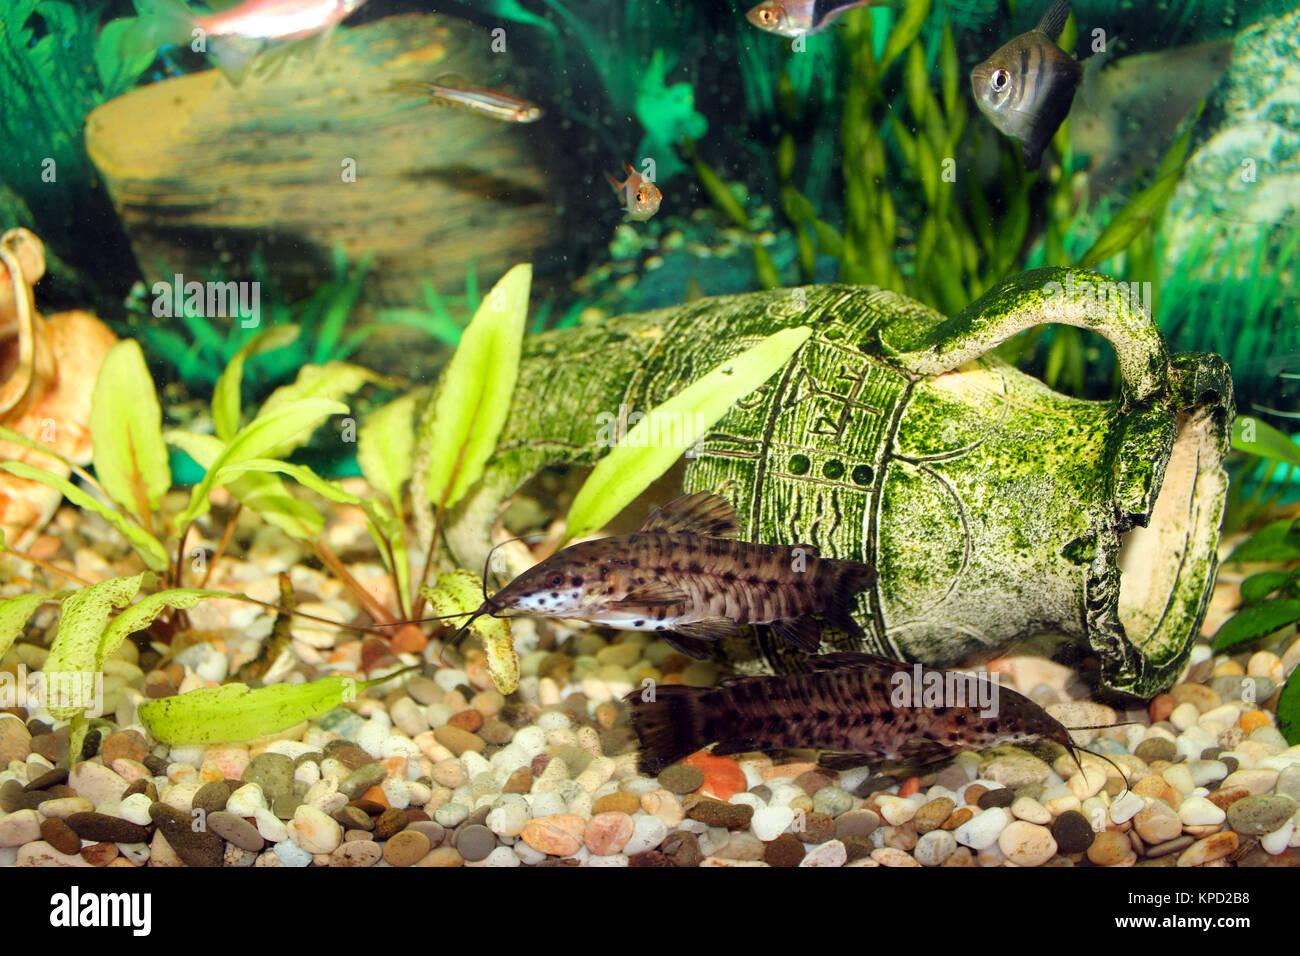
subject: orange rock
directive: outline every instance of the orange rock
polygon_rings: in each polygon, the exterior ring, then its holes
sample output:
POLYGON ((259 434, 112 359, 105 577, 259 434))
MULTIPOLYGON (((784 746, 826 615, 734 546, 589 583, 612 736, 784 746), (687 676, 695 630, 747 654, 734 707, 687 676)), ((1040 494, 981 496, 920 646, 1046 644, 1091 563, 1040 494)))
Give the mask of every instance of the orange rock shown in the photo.
POLYGON ((455 714, 446 722, 450 725, 472 733, 477 732, 482 726, 484 722, 484 717, 479 711, 469 708, 455 714))
POLYGON ((1261 727, 1270 726, 1271 722, 1266 711, 1259 710, 1255 710, 1243 714, 1240 719, 1239 724, 1243 731, 1248 734, 1261 727))
POLYGON ((634 827, 632 817, 625 813, 615 811, 595 814, 587 824, 584 833, 584 842, 592 854, 599 856, 607 856, 621 852, 632 836, 634 827))
POLYGON ((1169 693, 1161 693, 1152 700, 1149 706, 1149 712, 1153 722, 1166 721, 1177 705, 1176 701, 1169 693))
POLYGON ((428 639, 416 624, 406 624, 399 629, 392 639, 391 647, 394 654, 411 653, 420 653, 427 647, 428 639))
POLYGON ((920 780, 919 776, 912 776, 903 783, 898 792, 898 796, 904 798, 908 797, 920 791, 920 780))
POLYGON ((586 830, 586 821, 581 817, 574 814, 558 814, 529 820, 520 835, 527 845, 536 850, 554 856, 568 856, 577 852, 583 844, 586 830))
POLYGON ((387 779, 395 779, 406 780, 408 759, 402 756, 394 756, 382 759, 381 763, 385 767, 387 779))
POLYGON ((362 799, 369 800, 381 805, 385 809, 389 809, 390 805, 381 787, 379 786, 373 786, 363 793, 362 799))
POLYGON ((736 762, 730 758, 716 756, 705 751, 700 751, 686 758, 683 762, 698 767, 705 775, 705 781, 698 792, 712 796, 726 803, 734 794, 748 790, 746 776, 736 762))

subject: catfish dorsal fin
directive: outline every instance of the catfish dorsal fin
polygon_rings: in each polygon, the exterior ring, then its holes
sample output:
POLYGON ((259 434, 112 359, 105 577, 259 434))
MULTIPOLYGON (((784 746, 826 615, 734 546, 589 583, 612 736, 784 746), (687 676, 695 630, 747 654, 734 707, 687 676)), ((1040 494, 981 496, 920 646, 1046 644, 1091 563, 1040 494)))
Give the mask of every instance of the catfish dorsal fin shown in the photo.
POLYGON ((677 499, 651 513, 638 532, 688 533, 717 538, 733 538, 739 534, 739 524, 734 508, 724 497, 708 492, 698 492, 677 499))
POLYGON ((1035 29, 1046 35, 1054 42, 1058 40, 1070 15, 1071 11, 1069 0, 1054 0, 1040 20, 1035 29))

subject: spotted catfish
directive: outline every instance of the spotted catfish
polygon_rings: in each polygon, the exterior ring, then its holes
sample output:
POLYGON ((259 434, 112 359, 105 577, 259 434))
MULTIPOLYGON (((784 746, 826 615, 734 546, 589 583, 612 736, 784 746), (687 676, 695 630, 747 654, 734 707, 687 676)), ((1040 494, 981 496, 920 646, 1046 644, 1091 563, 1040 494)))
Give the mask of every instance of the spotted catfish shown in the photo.
POLYGON ((659 632, 672 647, 699 660, 711 654, 711 644, 750 625, 766 625, 801 648, 815 652, 821 644, 818 616, 834 627, 861 639, 864 632, 849 612, 857 595, 875 580, 875 569, 859 562, 819 558, 812 547, 762 545, 735 540, 740 527, 731 504, 718 495, 702 492, 685 496, 653 512, 637 532, 579 543, 563 549, 518 577, 483 604, 475 614, 499 614, 505 611, 587 621, 618 628, 659 632))
POLYGON ((836 653, 808 658, 809 673, 733 678, 716 687, 660 685, 651 694, 639 688, 627 695, 633 728, 640 739, 640 769, 651 774, 713 743, 715 754, 807 748, 823 751, 819 764, 836 770, 890 759, 921 766, 945 759, 964 749, 985 749, 999 744, 1048 739, 1059 743, 1078 759, 1069 731, 1094 728, 1067 728, 1034 701, 984 678, 957 672, 929 669, 868 654, 836 653))

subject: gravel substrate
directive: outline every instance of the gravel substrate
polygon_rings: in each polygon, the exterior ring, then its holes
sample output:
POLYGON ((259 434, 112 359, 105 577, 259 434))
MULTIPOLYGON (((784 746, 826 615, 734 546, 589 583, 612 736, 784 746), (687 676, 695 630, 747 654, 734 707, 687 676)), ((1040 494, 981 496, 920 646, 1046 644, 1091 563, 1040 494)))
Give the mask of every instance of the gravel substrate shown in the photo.
MULTIPOLYGON (((413 662, 424 666, 350 705, 265 742, 172 748, 151 741, 135 715, 139 702, 233 679, 270 631, 267 611, 234 602, 210 602, 194 612, 194 630, 169 649, 125 643, 106 671, 107 720, 96 725, 80 762, 66 772, 69 733, 43 713, 0 712, 0 865, 45 866, 1157 866, 1300 865, 1300 746, 1290 748, 1274 725, 1278 688, 1300 660, 1300 642, 1292 635, 1274 649, 1216 658, 1201 644, 1180 683, 1136 713, 1067 698, 1078 690, 1064 669, 1028 657, 998 661, 1005 683, 1033 697, 1069 726, 1136 718, 1137 724, 1078 735, 1078 740, 1122 766, 1131 790, 1111 763, 1084 755, 1083 771, 1055 744, 963 754, 925 776, 889 775, 865 768, 838 773, 818 768, 812 751, 719 757, 702 752, 652 778, 639 773, 623 695, 646 679, 708 686, 721 676, 714 665, 694 662, 641 633, 564 632, 558 650, 546 628, 519 626, 522 684, 508 700, 491 687, 481 650, 469 649, 463 667, 439 667, 437 644, 391 652, 387 642, 320 625, 296 627, 289 651, 272 665, 273 679, 309 679, 332 672, 373 676, 413 662)), ((293 563, 290 542, 260 531, 243 560, 229 561, 209 586, 242 589, 274 601, 277 548, 304 605, 353 621, 358 611, 336 580, 293 563)), ((39 670, 47 650, 23 642, 6 654, 0 668, 39 670)), ((359 543, 360 523, 344 521, 353 532, 331 529, 337 544, 359 543)), ((354 561, 353 573, 382 587, 378 571, 354 561)))

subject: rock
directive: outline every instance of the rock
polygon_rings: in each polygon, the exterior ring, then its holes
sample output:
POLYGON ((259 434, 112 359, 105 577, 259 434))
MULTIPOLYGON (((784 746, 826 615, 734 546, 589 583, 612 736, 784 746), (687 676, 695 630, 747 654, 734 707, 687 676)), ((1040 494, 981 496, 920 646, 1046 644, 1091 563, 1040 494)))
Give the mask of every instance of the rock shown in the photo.
POLYGON ((353 771, 339 783, 339 791, 349 800, 356 800, 372 787, 379 786, 386 777, 386 770, 382 763, 375 761, 362 766, 353 771))
POLYGON ((1264 794, 1273 790, 1280 776, 1279 771, 1267 769, 1249 769, 1247 770, 1237 770, 1227 776, 1221 784, 1221 789, 1243 788, 1251 794, 1264 794))
POLYGON ((1223 762, 1216 760, 1199 759, 1190 762, 1188 768, 1193 784, 1198 787, 1207 786, 1226 777, 1228 773, 1228 768, 1223 762))
MULTIPOLYGON (((593 816, 586 826, 584 836, 585 846, 596 856, 606 856, 622 852, 634 834, 634 823, 632 817, 625 813, 617 812, 604 812, 593 816)), ((726 824, 709 824, 713 826, 721 826, 726 824)), ((748 824, 748 814, 744 823, 748 824)), ((732 806, 727 803, 720 806, 732 806)), ((746 811, 752 809, 745 806, 746 811)))
POLYGON ((890 794, 880 794, 874 797, 874 803, 879 809, 880 816, 890 825, 898 826, 913 820, 918 811, 917 803, 913 799, 903 798, 890 794))
POLYGON ((804 867, 842 867, 847 861, 847 850, 843 843, 837 840, 831 840, 817 846, 805 855, 799 866, 804 867))
POLYGON ((282 754, 271 752, 266 752, 252 758, 242 777, 244 783, 257 783, 268 801, 273 804, 278 797, 293 795, 293 783, 294 765, 290 758, 282 754))
POLYGON ((1155 736, 1143 739, 1134 752, 1138 758, 1149 764, 1158 760, 1171 761, 1177 759, 1177 750, 1174 742, 1163 737, 1155 736))
POLYGON ((662 770, 657 778, 662 787, 672 793, 680 795, 696 791, 704 784, 705 774, 699 767, 688 764, 680 763, 669 766, 662 770))
POLYGON ((1296 801, 1287 796, 1272 794, 1258 794, 1249 796, 1235 802, 1228 807, 1226 815, 1229 826, 1239 834, 1257 836, 1271 833, 1282 827, 1300 808, 1296 801))
POLYGON ((1146 805, 1144 799, 1131 791, 1125 791, 1111 803, 1109 810, 1110 820, 1116 824, 1122 824, 1132 819, 1136 814, 1144 809, 1146 805))
POLYGON ((149 833, 145 827, 121 818, 97 812, 81 812, 70 815, 66 820, 67 825, 82 839, 98 842, 131 843, 143 843, 148 841, 149 833))
POLYGON ((480 737, 473 733, 456 726, 444 725, 432 731, 436 740, 458 757, 467 752, 482 753, 486 746, 486 742, 480 737))
POLYGON ((712 827, 723 827, 729 829, 740 829, 748 827, 754 814, 754 807, 743 804, 731 804, 708 798, 695 800, 687 810, 687 815, 712 827))
POLYGON ((195 831, 192 826, 193 819, 189 814, 162 803, 154 803, 150 808, 150 816, 158 828, 156 836, 160 834, 179 860, 188 866, 201 867, 221 867, 224 860, 224 840, 208 830, 195 831))
POLYGON ((90 761, 82 761, 73 768, 69 777, 69 785, 77 795, 88 799, 97 807, 107 801, 120 801, 127 786, 127 781, 106 766, 90 761))
MULTIPOLYGON (((997 757, 988 763, 981 771, 982 777, 1002 784, 1011 791, 1030 784, 1044 784, 1051 773, 1051 767, 1043 761, 1027 753, 997 757)), ((1007 806, 1010 804, 995 804, 999 806, 1007 806)))
POLYGON ((1103 831, 1096 834, 1094 840, 1087 850, 1087 858, 1097 866, 1114 866, 1124 862, 1133 854, 1132 846, 1126 835, 1117 831, 1103 831))
POLYGON ((0 817, 0 847, 17 847, 39 839, 41 832, 39 815, 35 809, 21 809, 0 817))
POLYGON ((1077 810, 1069 810, 1057 817, 1051 824, 1051 833, 1058 846, 1059 852, 1067 854, 1085 852, 1091 847, 1095 840, 1096 834, 1093 828, 1085 816, 1077 810))
POLYGON ((803 843, 794 834, 785 833, 779 835, 774 839, 766 843, 764 859, 771 867, 798 867, 806 855, 803 843))
POLYGON ((208 829, 225 840, 246 851, 256 853, 264 848, 265 842, 255 826, 244 819, 224 811, 219 810, 207 815, 206 822, 208 829))
MULTIPOLYGON (((39 805, 39 811, 44 817, 65 819, 75 813, 89 812, 94 809, 93 804, 87 799, 80 797, 64 797, 44 800, 39 805)), ((148 822, 147 814, 148 798, 144 798, 145 802, 145 823, 148 822)), ((118 816, 125 816, 119 810, 118 816)))
POLYGON ((1040 866, 1056 855, 1058 844, 1047 827, 1017 819, 1008 824, 998 836, 998 845, 1008 860, 1021 866, 1040 866))
POLYGON ((520 835, 526 844, 539 852, 554 856, 570 856, 578 852, 582 845, 587 822, 575 814, 556 814, 528 821, 520 835))
POLYGON ((791 830, 805 844, 821 844, 835 838, 835 824, 833 819, 827 814, 817 812, 805 813, 797 816, 791 830))
POLYGON ((100 755, 105 764, 111 766, 116 759, 129 759, 140 763, 149 752, 146 740, 138 731, 129 730, 115 732, 105 737, 101 745, 100 755))
POLYGON ((795 821, 795 811, 788 807, 770 806, 761 809, 753 813, 750 826, 752 831, 757 838, 766 843, 774 840, 789 827, 795 821))
POLYGON ((331 854, 330 865, 342 867, 367 867, 375 865, 383 857, 383 848, 378 844, 372 841, 350 841, 342 844, 331 854))
POLYGON ((1132 818, 1134 828, 1143 841, 1150 845, 1162 844, 1177 838, 1181 832, 1182 822, 1177 812, 1161 801, 1154 801, 1147 807, 1140 811, 1132 818))
POLYGON ((1231 831, 1221 831, 1198 841, 1178 856, 1177 866, 1195 866, 1223 858, 1236 851, 1239 841, 1237 834, 1231 831))
POLYGON ((939 828, 920 835, 912 854, 916 861, 923 866, 940 866, 951 856, 957 848, 957 843, 951 832, 939 828))
POLYGON ((851 837, 868 837, 880 826, 880 817, 873 811, 865 809, 859 809, 843 814, 835 819, 835 838, 844 841, 851 837))
POLYGON ((0 713, 0 770, 5 769, 12 760, 25 761, 31 752, 32 735, 22 721, 12 715, 0 713))
POLYGON ((87 149, 109 190, 137 256, 166 276, 208 274, 222 248, 234 273, 248 274, 255 249, 265 254, 267 271, 292 288, 311 289, 319 274, 306 263, 328 262, 337 246, 353 261, 365 250, 378 250, 380 259, 362 294, 375 306, 420 305, 422 281, 430 280, 440 291, 462 287, 471 261, 483 275, 502 275, 514 262, 545 262, 548 248, 564 242, 564 228, 543 170, 552 159, 552 144, 519 139, 510 123, 490 123, 462 111, 434 109, 424 95, 343 95, 340 91, 378 90, 393 80, 425 78, 448 71, 474 75, 488 67, 486 48, 476 56, 477 25, 440 15, 413 14, 377 20, 335 32, 327 55, 305 68, 284 69, 254 85, 234 86, 218 73, 206 70, 139 87, 103 105, 86 118, 87 149), (288 170, 268 152, 268 143, 295 141, 301 152, 288 170), (225 183, 218 170, 241 154, 244 173, 237 187, 225 183), (230 236, 255 236, 275 221, 281 242, 230 242, 230 236), (196 236, 195 248, 160 238, 160 229, 196 236), (466 189, 466 168, 484 178, 477 189, 466 189), (215 206, 207 198, 220 193, 224 200, 215 206))
POLYGON ((816 812, 825 814, 833 818, 852 809, 854 801, 853 796, 841 788, 834 786, 825 786, 816 791, 813 797, 813 807, 816 812))
POLYGON ((56 818, 42 820, 39 830, 41 838, 47 843, 62 853, 71 855, 79 853, 81 849, 81 839, 69 826, 64 820, 56 818))
POLYGON ((1180 804, 1178 808, 1179 818, 1185 826, 1197 826, 1216 825, 1222 823, 1226 817, 1224 810, 1202 797, 1189 797, 1180 804))
POLYGON ((993 807, 982 811, 963 824, 952 831, 957 842, 976 850, 981 850, 991 846, 996 842, 1000 834, 1010 821, 1010 813, 1002 807, 993 807))
POLYGON ((670 832, 669 827, 659 816, 654 815, 634 816, 634 831, 623 851, 629 857, 654 849, 660 846, 670 832))
MULTIPOLYGON (((430 840, 422 832, 407 829, 400 832, 385 843, 382 853, 383 857, 390 865, 397 867, 411 866, 426 856, 431 850, 430 840)), ((471 859, 460 846, 459 840, 457 846, 465 859, 471 859)), ((473 842, 473 836, 467 842, 473 842)), ((491 841, 495 846, 495 838, 491 841)))
POLYGON ((641 808, 641 800, 634 794, 620 791, 608 794, 596 800, 593 805, 593 815, 608 812, 619 812, 631 815, 641 808))
POLYGON ((23 844, 17 853, 16 862, 17 867, 89 867, 92 865, 78 854, 65 854, 41 839, 23 844))
POLYGON ((881 866, 894 868, 899 867, 917 867, 921 865, 910 855, 894 848, 886 847, 873 850, 870 857, 881 866))
POLYGON ((741 860, 764 860, 766 848, 764 843, 748 831, 738 831, 731 834, 726 844, 716 852, 716 856, 726 859, 741 860))
POLYGON ((81 857, 92 866, 101 867, 111 865, 113 861, 120 858, 119 849, 115 843, 101 842, 87 845, 81 848, 80 853, 81 857))
POLYGON ((992 808, 1008 808, 1013 804, 1015 797, 1014 790, 1009 787, 1003 787, 987 790, 979 796, 975 804, 981 809, 986 810, 992 808))
POLYGON ((1041 825, 1046 825, 1052 823, 1052 814, 1036 799, 1026 796, 1018 796, 1010 806, 1011 813, 1018 819, 1031 823, 1041 825))
POLYGON ((1280 795, 1284 795, 1300 803, 1300 764, 1292 764, 1285 769, 1281 771, 1274 790, 1280 795))
POLYGON ((226 780, 208 782, 200 787, 192 799, 192 808, 203 810, 207 815, 224 810, 232 792, 231 786, 226 780))
POLYGON ((339 823, 320 810, 310 805, 303 804, 296 809, 287 827, 290 841, 310 854, 331 854, 342 841, 343 830, 339 823))
POLYGON ((1270 678, 1261 676, 1224 675, 1211 680, 1210 688, 1220 696, 1223 701, 1264 702, 1276 691, 1276 682, 1270 678))

